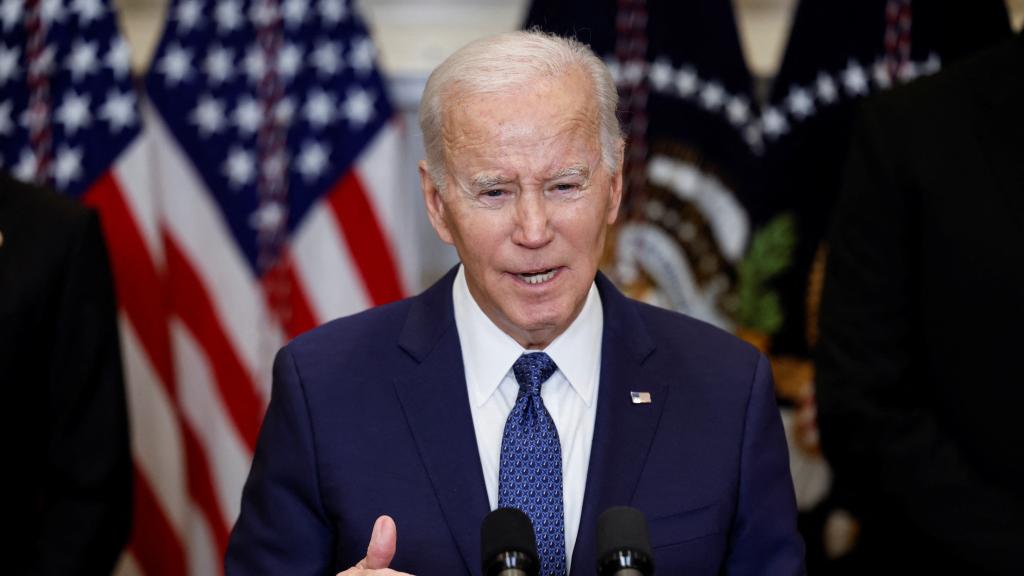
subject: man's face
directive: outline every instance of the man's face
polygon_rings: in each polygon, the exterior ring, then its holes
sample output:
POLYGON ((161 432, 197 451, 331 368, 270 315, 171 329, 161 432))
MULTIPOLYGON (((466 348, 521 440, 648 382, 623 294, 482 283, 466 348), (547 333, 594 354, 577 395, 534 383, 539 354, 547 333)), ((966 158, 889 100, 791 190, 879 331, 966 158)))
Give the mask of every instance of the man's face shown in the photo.
POLYGON ((525 348, 544 348, 578 316, 597 270, 608 225, 615 220, 621 196, 621 176, 612 174, 602 161, 598 115, 590 81, 579 72, 561 78, 527 82, 505 94, 470 97, 448 103, 443 128, 446 157, 445 191, 437 190, 421 162, 421 180, 431 223, 443 241, 454 244, 464 266, 470 292, 488 317, 525 348))

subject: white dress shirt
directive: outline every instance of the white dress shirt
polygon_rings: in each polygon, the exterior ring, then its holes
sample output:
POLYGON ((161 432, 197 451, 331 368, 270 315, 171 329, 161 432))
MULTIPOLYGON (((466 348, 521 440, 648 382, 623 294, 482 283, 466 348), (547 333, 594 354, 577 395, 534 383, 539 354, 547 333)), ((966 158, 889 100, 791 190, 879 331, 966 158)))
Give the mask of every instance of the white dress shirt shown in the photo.
MULTIPOLYGON (((544 350, 559 368, 541 387, 541 396, 558 432, 562 454, 563 490, 567 567, 571 561, 579 526, 596 415, 597 395, 600 375, 603 311, 597 288, 592 284, 581 312, 571 325, 544 350)), ((481 309, 469 291, 463 268, 460 267, 453 285, 453 300, 455 320, 460 340, 472 417, 491 510, 497 508, 501 444, 506 420, 515 403, 519 389, 511 367, 526 350, 494 324, 481 309)))

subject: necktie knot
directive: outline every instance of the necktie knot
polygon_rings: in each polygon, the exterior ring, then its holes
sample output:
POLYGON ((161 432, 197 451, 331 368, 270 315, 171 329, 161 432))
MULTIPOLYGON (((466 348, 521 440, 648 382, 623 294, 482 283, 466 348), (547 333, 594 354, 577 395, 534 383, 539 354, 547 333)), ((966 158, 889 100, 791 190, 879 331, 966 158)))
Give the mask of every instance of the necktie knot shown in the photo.
POLYGON ((513 365, 513 372, 521 391, 528 395, 539 395, 541 386, 557 369, 555 362, 544 352, 522 354, 513 365))

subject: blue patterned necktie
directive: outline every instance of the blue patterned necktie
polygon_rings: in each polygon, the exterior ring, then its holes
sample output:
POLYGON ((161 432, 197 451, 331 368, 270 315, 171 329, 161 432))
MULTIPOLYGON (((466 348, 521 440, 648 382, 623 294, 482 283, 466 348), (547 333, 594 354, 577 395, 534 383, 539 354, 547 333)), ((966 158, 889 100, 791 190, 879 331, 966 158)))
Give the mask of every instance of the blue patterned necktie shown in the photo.
POLYGON ((513 371, 520 388, 516 402, 507 419, 502 440, 499 476, 499 508, 516 508, 526 513, 533 523, 542 565, 541 576, 566 576, 566 564, 561 452, 558 434, 553 421, 543 404, 540 393, 541 385, 558 369, 554 362, 546 353, 522 354, 513 366, 513 371))

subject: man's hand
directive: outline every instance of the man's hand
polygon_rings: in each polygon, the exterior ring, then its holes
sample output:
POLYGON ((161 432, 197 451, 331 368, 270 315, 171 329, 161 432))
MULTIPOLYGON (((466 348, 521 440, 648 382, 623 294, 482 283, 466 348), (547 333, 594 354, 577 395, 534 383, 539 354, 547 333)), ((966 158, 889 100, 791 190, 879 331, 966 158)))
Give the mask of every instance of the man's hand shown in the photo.
POLYGON ((412 576, 408 574, 387 569, 396 551, 397 531, 394 520, 390 516, 382 515, 375 522, 369 544, 364 558, 351 568, 338 574, 337 576, 367 576, 371 575, 386 576, 412 576))

